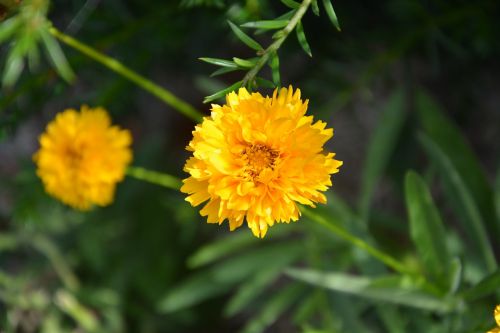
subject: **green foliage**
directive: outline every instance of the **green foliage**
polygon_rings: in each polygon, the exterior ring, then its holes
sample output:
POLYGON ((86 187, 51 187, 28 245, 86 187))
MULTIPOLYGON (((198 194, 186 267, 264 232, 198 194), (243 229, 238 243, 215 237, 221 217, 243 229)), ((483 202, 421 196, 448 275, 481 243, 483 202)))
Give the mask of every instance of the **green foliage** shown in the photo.
POLYGON ((497 102, 499 38, 498 2, 489 0, 476 2, 367 1, 345 2, 325 0, 239 1, 205 0, 100 2, 96 10, 84 1, 23 0, 20 6, 12 1, 0 1, 0 16, 9 8, 0 24, 0 58, 4 88, 0 95, 0 331, 56 333, 77 332, 426 332, 481 333, 493 328, 492 308, 500 302, 500 272, 497 266, 500 228, 500 181, 497 102), (335 137, 325 151, 333 150, 344 163, 324 206, 301 208, 301 219, 295 223, 274 225, 264 240, 256 239, 247 228, 233 232, 204 220, 177 192, 193 124, 174 112, 198 122, 210 109, 200 101, 214 102, 241 86, 251 90, 271 89, 291 83, 301 88, 303 97, 309 98, 309 113, 335 127, 335 137), (151 168, 130 168, 127 180, 118 185, 114 205, 85 213, 75 212, 46 195, 34 169, 31 155, 38 145, 37 137, 56 112, 83 104, 107 107, 116 122, 132 130, 134 138, 134 164, 151 168), (211 78, 204 74, 208 64, 216 66, 211 78), (74 81, 73 67, 80 77, 74 81))

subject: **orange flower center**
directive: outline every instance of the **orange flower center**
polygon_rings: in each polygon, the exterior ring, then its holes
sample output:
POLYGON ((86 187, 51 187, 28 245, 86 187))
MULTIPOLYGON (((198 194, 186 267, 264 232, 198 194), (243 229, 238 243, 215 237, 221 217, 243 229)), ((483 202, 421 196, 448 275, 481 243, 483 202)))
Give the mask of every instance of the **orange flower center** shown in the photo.
POLYGON ((262 171, 267 168, 274 169, 275 164, 276 160, 279 156, 279 152, 263 144, 255 144, 245 148, 242 154, 243 159, 246 163, 245 172, 248 175, 252 178, 259 176, 262 171))

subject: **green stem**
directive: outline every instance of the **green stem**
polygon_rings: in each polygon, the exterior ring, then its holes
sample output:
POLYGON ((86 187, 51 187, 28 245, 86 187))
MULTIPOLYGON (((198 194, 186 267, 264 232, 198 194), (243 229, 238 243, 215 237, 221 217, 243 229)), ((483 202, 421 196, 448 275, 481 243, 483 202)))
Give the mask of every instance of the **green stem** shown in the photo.
POLYGON ((197 122, 201 122, 203 117, 204 116, 191 105, 177 97, 169 91, 151 81, 125 66, 120 62, 102 53, 68 35, 67 35, 53 27, 48 29, 52 35, 67 45, 77 50, 105 66, 109 69, 121 75, 131 81, 158 98, 182 114, 197 122))
POLYGON ((404 274, 415 275, 415 272, 411 271, 404 265, 389 255, 375 248, 363 240, 353 235, 346 230, 332 223, 329 223, 326 219, 319 215, 314 213, 310 210, 304 207, 301 207, 301 212, 313 221, 325 227, 331 231, 338 236, 349 242, 355 246, 365 251, 389 267, 398 272, 404 274))
POLYGON ((245 76, 243 80, 242 86, 246 86, 250 83, 252 83, 255 77, 266 63, 268 62, 270 56, 278 50, 291 32, 295 29, 296 26, 300 21, 306 12, 312 1, 313 0, 304 0, 294 14, 288 23, 280 32, 280 37, 273 42, 266 50, 264 50, 259 60, 255 65, 245 76))
POLYGON ((181 180, 174 176, 173 176, 159 172, 148 170, 144 168, 140 167, 129 167, 127 170, 127 175, 137 179, 172 189, 179 190, 182 185, 181 180))

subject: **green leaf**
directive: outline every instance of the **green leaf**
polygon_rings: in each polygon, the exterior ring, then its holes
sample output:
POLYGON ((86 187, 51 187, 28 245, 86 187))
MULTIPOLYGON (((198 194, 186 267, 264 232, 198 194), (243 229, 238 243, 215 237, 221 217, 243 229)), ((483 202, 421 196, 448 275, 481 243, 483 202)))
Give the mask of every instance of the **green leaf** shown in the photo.
POLYGON ((317 0, 313 0, 311 4, 312 9, 313 13, 317 16, 321 15, 320 14, 319 8, 317 0))
POLYGON ((235 83, 227 88, 217 92, 209 96, 205 97, 203 103, 207 103, 224 97, 225 96, 229 93, 241 87, 242 83, 242 81, 239 81, 235 83))
POLYGON ((230 317, 235 315, 246 308, 251 301, 260 296, 269 285, 276 280, 276 279, 280 274, 283 268, 287 266, 295 257, 289 257, 290 260, 282 262, 277 262, 275 267, 271 267, 270 269, 259 272, 253 277, 249 277, 238 289, 236 293, 231 297, 224 309, 224 316, 230 317))
POLYGON ((445 115, 438 104, 428 95, 421 90, 416 96, 416 111, 426 134, 434 141, 450 160, 463 180, 480 210, 486 224, 489 229, 491 234, 500 235, 500 225, 494 222, 494 208, 490 183, 487 178, 485 172, 468 143, 454 123, 449 119, 445 115))
POLYGON ((248 324, 242 331, 242 333, 259 333, 263 332, 271 325, 292 305, 296 303, 301 293, 302 289, 299 284, 292 284, 285 287, 283 287, 273 295, 269 301, 262 307, 260 312, 254 317, 248 320, 248 324))
POLYGON ((5 69, 3 76, 2 81, 3 86, 8 87, 13 86, 21 74, 23 70, 24 66, 24 61, 22 56, 18 56, 14 53, 15 49, 14 47, 10 52, 6 62, 5 69))
POLYGON ((489 295, 496 292, 500 289, 500 269, 497 270, 483 279, 477 284, 471 288, 462 293, 461 295, 467 302, 472 302, 489 295))
POLYGON ((452 202, 455 209, 460 220, 480 251, 485 262, 487 269, 491 272, 495 270, 497 266, 493 250, 486 231, 482 217, 476 204, 460 175, 450 160, 440 148, 437 144, 433 142, 430 138, 422 134, 423 135, 419 135, 419 140, 431 160, 435 162, 440 173, 447 191, 445 192, 452 202))
POLYGON ((21 20, 16 16, 11 18, 10 18, 2 23, 0 25, 0 44, 2 43, 13 35, 21 24, 21 20))
POLYGON ((296 9, 300 7, 300 3, 297 2, 293 0, 282 0, 280 1, 288 7, 294 9, 296 9))
POLYGON ((192 256, 188 258, 188 267, 194 268, 206 265, 216 261, 224 257, 235 253, 243 249, 247 248, 251 245, 255 245, 258 240, 250 233, 245 230, 231 233, 231 234, 221 239, 206 245, 197 250, 192 256))
POLYGON ((251 48, 257 51, 261 51, 264 49, 263 48, 260 44, 245 33, 243 31, 230 21, 228 21, 230 27, 237 37, 245 44, 251 48))
POLYGON ((289 22, 289 20, 261 20, 263 21, 258 21, 248 22, 241 25, 243 27, 258 29, 271 30, 284 28, 289 22))
POLYGON ((259 59, 260 58, 244 59, 234 57, 233 60, 239 67, 248 69, 254 67, 257 62, 259 59))
POLYGON ((341 31, 341 29, 335 12, 332 4, 330 0, 323 0, 323 5, 328 16, 333 25, 335 26, 338 31, 341 31))
POLYGON ((496 215, 497 225, 499 230, 500 228, 500 167, 497 173, 495 182, 494 195, 494 202, 496 215))
POLYGON ((399 138, 406 116, 406 112, 404 106, 404 96, 402 91, 398 90, 392 94, 381 113, 375 131, 369 141, 368 151, 364 163, 361 185, 361 192, 359 205, 362 219, 366 222, 368 218, 372 198, 374 190, 388 163, 399 138))
POLYGON ((301 21, 300 20, 297 24, 296 29, 297 38, 302 48, 305 52, 307 54, 311 57, 312 57, 312 53, 305 34, 304 31, 301 21))
POLYGON ((273 82, 270 81, 266 79, 260 77, 256 77, 256 79, 255 80, 258 87, 270 88, 272 89, 276 87, 273 82))
POLYGON ((74 80, 75 76, 72 70, 67 61, 65 56, 56 39, 46 30, 42 28, 39 33, 48 52, 49 57, 54 65, 56 70, 62 78, 68 82, 72 82, 74 80))
POLYGON ((276 262, 289 262, 302 254, 302 249, 301 245, 295 242, 284 242, 280 243, 276 243, 256 249, 252 251, 247 251, 241 254, 214 265, 192 276, 176 287, 160 301, 158 307, 161 312, 171 312, 186 308, 214 296, 218 295, 227 291, 234 285, 246 280, 250 275, 269 270, 276 266, 276 262))
POLYGON ((231 72, 239 70, 241 70, 241 68, 237 67, 222 67, 210 74, 210 77, 214 77, 217 76, 231 72))
POLYGON ((308 269, 287 269, 286 274, 292 278, 335 291, 354 295, 376 301, 388 302, 418 308, 439 312, 448 312, 453 310, 454 304, 449 303, 423 291, 413 284, 405 277, 391 275, 377 278, 371 278, 342 273, 324 272, 308 269))
POLYGON ((278 87, 282 86, 281 85, 280 75, 279 66, 279 58, 277 52, 273 52, 270 59, 269 64, 270 67, 272 72, 272 77, 274 84, 278 87))
POLYGON ((218 66, 229 68, 233 68, 237 69, 238 66, 233 62, 234 61, 228 60, 215 58, 201 57, 203 58, 199 58, 199 60, 218 66))
POLYGON ((405 181, 405 190, 406 202, 409 218, 411 237, 417 248, 419 255, 423 262, 427 272, 438 282, 443 286, 447 281, 447 277, 449 266, 451 259, 446 244, 446 233, 438 211, 435 206, 429 190, 423 179, 416 172, 410 171, 406 174, 405 181))
POLYGON ((462 281, 463 275, 463 269, 461 261, 459 258, 454 258, 450 263, 449 285, 449 294, 455 294, 458 290, 462 281))

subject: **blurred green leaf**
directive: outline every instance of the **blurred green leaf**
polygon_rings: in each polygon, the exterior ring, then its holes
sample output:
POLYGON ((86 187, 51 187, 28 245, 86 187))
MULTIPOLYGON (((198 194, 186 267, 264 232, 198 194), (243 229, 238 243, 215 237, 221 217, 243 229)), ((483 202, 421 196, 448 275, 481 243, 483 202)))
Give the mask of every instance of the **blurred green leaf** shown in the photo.
POLYGON ((500 167, 496 174, 494 193, 494 203, 495 207, 497 224, 497 228, 500 229, 500 167))
POLYGON ((282 0, 280 1, 288 7, 292 9, 296 9, 300 7, 300 3, 293 0, 282 0))
POLYGON ((188 258, 188 267, 195 268, 209 264, 229 255, 237 253, 237 252, 256 244, 256 238, 250 233, 245 230, 231 233, 231 234, 213 242, 204 245, 188 258))
POLYGON ((55 299, 55 303, 62 311, 66 313, 70 316, 87 332, 98 332, 99 324, 98 318, 96 317, 94 313, 82 305, 70 292, 64 290, 60 290, 56 292, 55 299))
POLYGON ((16 56, 13 49, 9 54, 5 67, 6 67, 3 76, 2 82, 4 86, 9 87, 13 86, 21 74, 24 67, 24 62, 22 56, 16 56))
POLYGON ((454 305, 421 290, 414 285, 405 277, 391 275, 377 278, 360 277, 355 275, 340 273, 330 273, 307 269, 294 269, 286 270, 286 274, 292 278, 335 291, 351 294, 376 301, 380 301, 393 303, 439 312, 447 312, 452 311, 454 305))
POLYGON ((333 25, 335 26, 338 31, 341 31, 341 29, 339 24, 338 19, 334 10, 331 0, 323 0, 323 5, 328 16, 333 25))
POLYGON ((321 15, 320 14, 318 3, 318 1, 317 0, 313 0, 311 4, 312 9, 313 13, 317 16, 321 15))
POLYGON ((193 305, 213 296, 226 292, 236 284, 246 280, 249 275, 268 270, 275 266, 276 262, 288 262, 296 258, 302 251, 301 245, 295 242, 286 242, 284 243, 277 243, 249 251, 243 253, 237 256, 232 257, 195 274, 180 285, 176 287, 161 300, 158 307, 160 312, 173 312, 193 305))
POLYGON ((416 110, 426 134, 435 142, 444 153, 449 158, 466 185, 480 210, 489 229, 493 234, 500 235, 500 226, 494 222, 494 210, 492 196, 492 190, 485 173, 477 158, 471 149, 470 146, 458 128, 445 115, 438 104, 425 92, 421 91, 416 95, 416 110))
POLYGON ((483 279, 477 284, 471 288, 463 292, 461 295, 466 301, 472 302, 496 292, 500 291, 500 269, 497 270, 483 279))
POLYGON ((430 159, 434 161, 437 166, 447 190, 446 192, 451 200, 459 218, 480 251, 485 263, 487 269, 491 272, 495 270, 497 266, 493 250, 486 231, 483 220, 474 200, 472 196, 469 192, 460 175, 450 160, 440 148, 428 137, 422 134, 419 139, 430 159))
POLYGON ((406 174, 405 181, 405 188, 406 204, 408 212, 412 240, 416 246, 425 268, 435 281, 439 282, 442 287, 447 283, 447 276, 451 259, 446 244, 446 232, 438 211, 434 203, 429 190, 423 179, 416 172, 410 171, 406 174))
POLYGON ((227 88, 217 92, 209 96, 205 97, 203 103, 207 103, 224 97, 225 96, 229 93, 241 87, 242 83, 242 81, 239 81, 235 83, 227 88))
POLYGON ((39 32, 47 51, 50 59, 55 67, 60 76, 68 82, 72 82, 75 77, 74 73, 69 65, 63 52, 56 39, 45 29, 41 29, 39 32))
POLYGON ((274 83, 276 87, 280 87, 281 85, 280 73, 279 68, 279 58, 277 52, 271 53, 271 57, 269 63, 272 73, 272 78, 274 83))
POLYGON ((18 16, 15 16, 8 19, 0 24, 0 44, 2 43, 13 35, 20 26, 22 22, 21 21, 18 16))
POLYGON ((450 262, 449 287, 449 294, 455 294, 459 289, 463 276, 463 269, 461 260, 459 258, 455 258, 450 262))
POLYGON ((282 288, 271 296, 271 297, 261 309, 257 315, 248 320, 248 324, 243 328, 242 333, 259 333, 263 332, 271 325, 286 311, 294 304, 300 296, 302 289, 299 284, 295 283, 282 288))
POLYGON ((256 41, 245 33, 243 31, 230 21, 228 21, 229 24, 232 30, 239 39, 245 44, 251 48, 257 51, 262 51, 263 49, 261 45, 256 41))
POLYGON ((296 30, 297 38, 302 48, 305 52, 307 54, 311 57, 312 57, 312 53, 309 45, 301 22, 300 21, 297 23, 296 30))
POLYGON ((271 30, 284 28, 288 23, 290 21, 286 20, 280 20, 276 19, 278 20, 267 20, 248 22, 241 25, 243 27, 258 29, 260 29, 271 30))
POLYGON ((264 291, 280 274, 283 268, 287 266, 295 257, 288 257, 289 260, 280 262, 276 262, 276 265, 267 270, 260 271, 255 276, 249 277, 247 279, 238 289, 234 295, 230 298, 224 309, 224 314, 229 317, 233 316, 246 308, 250 302, 261 295, 264 291))
POLYGON ((229 60, 215 58, 211 58, 204 57, 200 58, 199 59, 199 60, 218 66, 230 68, 234 68, 236 69, 238 67, 233 61, 229 60))
POLYGON ((406 113, 404 105, 404 96, 402 90, 395 91, 384 106, 379 118, 378 123, 370 140, 362 174, 360 201, 359 204, 361 215, 366 224, 368 217, 373 193, 378 181, 382 175, 384 170, 388 163, 396 145, 406 117, 406 113))

